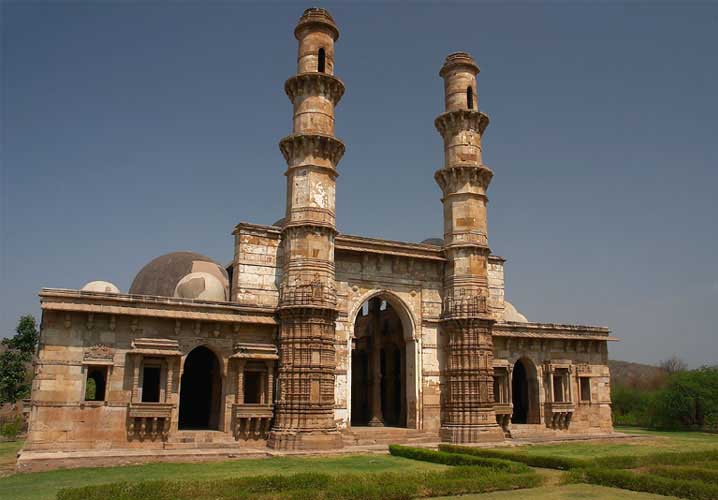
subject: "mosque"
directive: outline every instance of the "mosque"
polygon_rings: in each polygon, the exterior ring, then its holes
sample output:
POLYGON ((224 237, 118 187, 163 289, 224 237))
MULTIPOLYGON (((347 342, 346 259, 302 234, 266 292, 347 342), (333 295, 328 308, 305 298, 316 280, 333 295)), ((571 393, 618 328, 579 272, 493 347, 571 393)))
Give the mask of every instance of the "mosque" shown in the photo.
POLYGON ((77 290, 50 288, 41 289, 42 325, 32 393, 29 432, 18 466, 22 471, 53 466, 53 461, 100 464, 112 459, 195 450, 328 450, 365 443, 408 442, 477 443, 529 437, 612 433, 607 342, 615 339, 605 327, 530 322, 504 297, 504 259, 490 252, 487 234, 487 189, 494 173, 482 161, 482 136, 490 120, 478 107, 477 64, 467 52, 450 53, 438 73, 444 82, 444 110, 434 122, 444 144, 444 163, 433 175, 442 193, 444 236, 417 243, 392 241, 338 233, 335 224, 335 185, 345 144, 334 135, 335 109, 344 94, 344 83, 334 75, 338 25, 325 9, 313 8, 305 10, 294 31, 298 44, 297 72, 283 85, 293 107, 292 131, 278 143, 286 164, 286 214, 272 226, 240 222, 234 229, 234 258, 226 267, 196 252, 175 252, 156 258, 139 271, 126 294, 109 282, 94 281, 77 290))

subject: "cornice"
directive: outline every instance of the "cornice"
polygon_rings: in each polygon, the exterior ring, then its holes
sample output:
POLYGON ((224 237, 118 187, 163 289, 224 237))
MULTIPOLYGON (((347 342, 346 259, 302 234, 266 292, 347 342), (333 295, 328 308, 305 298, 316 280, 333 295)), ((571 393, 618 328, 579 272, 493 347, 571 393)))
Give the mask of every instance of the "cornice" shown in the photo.
POLYGON ((457 192, 459 187, 467 183, 481 187, 485 191, 488 187, 493 176, 493 171, 484 165, 478 166, 461 166, 452 166, 443 168, 436 171, 434 176, 437 183, 442 190, 444 196, 457 192))
POLYGON ((285 83, 285 92, 293 103, 298 95, 319 95, 328 97, 336 107, 344 93, 345 87, 341 80, 329 74, 316 72, 310 72, 308 73, 301 73, 288 79, 285 83))
POLYGON ((434 123, 437 130, 445 140, 461 131, 470 130, 475 130, 482 136, 489 123, 489 117, 486 113, 475 110, 454 110, 443 113, 436 118, 434 123))
POLYGON ((323 134, 292 134, 282 139, 279 144, 280 149, 285 159, 290 166, 303 161, 309 156, 318 156, 326 159, 336 166, 342 158, 345 151, 345 146, 342 141, 332 136, 323 134))

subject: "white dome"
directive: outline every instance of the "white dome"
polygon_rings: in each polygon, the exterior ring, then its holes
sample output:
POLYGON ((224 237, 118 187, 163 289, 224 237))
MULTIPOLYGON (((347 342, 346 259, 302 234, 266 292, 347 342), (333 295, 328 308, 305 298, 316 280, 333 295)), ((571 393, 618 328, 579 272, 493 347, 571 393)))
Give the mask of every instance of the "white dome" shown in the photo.
POLYGON ((180 298, 197 299, 215 301, 227 301, 226 288, 220 280, 212 274, 205 272, 194 272, 184 276, 177 284, 174 292, 174 296, 180 298))
POLYGON ((92 281, 84 285, 80 290, 84 291, 110 293, 118 294, 121 293, 118 287, 112 283, 105 281, 92 281))
POLYGON ((504 312, 502 318, 503 322, 516 322, 527 323, 528 321, 526 317, 522 314, 509 302, 505 300, 504 305, 504 312))

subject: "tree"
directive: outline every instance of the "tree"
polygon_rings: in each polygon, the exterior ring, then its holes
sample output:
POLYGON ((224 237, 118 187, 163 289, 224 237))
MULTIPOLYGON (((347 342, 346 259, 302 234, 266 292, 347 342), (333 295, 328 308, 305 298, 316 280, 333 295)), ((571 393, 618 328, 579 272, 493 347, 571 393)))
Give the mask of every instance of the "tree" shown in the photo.
POLYGON ((14 402, 29 396, 31 384, 31 370, 28 365, 32 360, 39 337, 35 319, 32 315, 21 316, 16 329, 16 335, 10 338, 3 339, 1 343, 5 348, 4 352, 0 353, 0 402, 14 402))
POLYGON ((31 315, 26 315, 21 317, 16 328, 16 335, 10 338, 3 339, 1 343, 11 349, 17 350, 27 355, 29 360, 33 355, 38 341, 39 335, 36 325, 36 319, 31 315))
POLYGON ((13 349, 0 353, 0 402, 4 403, 6 402, 13 403, 20 399, 28 397, 30 392, 30 384, 25 356, 21 351, 13 349))
POLYGON ((684 361, 674 354, 673 356, 660 362, 659 365, 666 373, 670 375, 676 373, 682 372, 687 370, 687 366, 684 361))

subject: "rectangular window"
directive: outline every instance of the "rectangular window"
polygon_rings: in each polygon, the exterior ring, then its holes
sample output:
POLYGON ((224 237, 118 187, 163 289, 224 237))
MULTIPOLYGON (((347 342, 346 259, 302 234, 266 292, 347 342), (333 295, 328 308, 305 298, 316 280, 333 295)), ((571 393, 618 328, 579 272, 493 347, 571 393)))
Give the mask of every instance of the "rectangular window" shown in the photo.
POLYGON ((142 402, 160 402, 160 386, 161 366, 149 366, 144 366, 143 371, 142 394, 142 402))
POLYGON ((108 366, 96 366, 90 365, 85 367, 86 371, 85 398, 84 396, 85 401, 105 401, 106 397, 106 390, 108 374, 108 366))
POLYGON ((564 400, 563 379, 563 375, 554 375, 553 378, 554 402, 563 402, 564 400))
POLYGON ((591 386, 589 377, 579 377, 580 385, 580 397, 581 401, 591 402, 591 386))
POLYGON ((244 371, 244 404, 259 404, 261 396, 261 380, 262 372, 254 371, 244 371))

